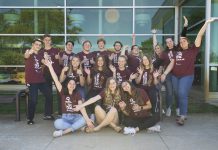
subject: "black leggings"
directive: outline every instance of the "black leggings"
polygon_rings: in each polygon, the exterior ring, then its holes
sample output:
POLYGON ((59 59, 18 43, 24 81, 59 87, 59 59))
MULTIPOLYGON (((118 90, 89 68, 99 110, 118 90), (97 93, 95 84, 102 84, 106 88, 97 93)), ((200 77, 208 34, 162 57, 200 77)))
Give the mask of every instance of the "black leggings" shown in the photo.
POLYGON ((140 131, 141 130, 146 129, 153 126, 159 121, 159 117, 156 115, 152 116, 151 116, 144 118, 132 118, 127 116, 123 116, 122 124, 125 126, 130 127, 134 127, 134 128, 138 127, 140 131))

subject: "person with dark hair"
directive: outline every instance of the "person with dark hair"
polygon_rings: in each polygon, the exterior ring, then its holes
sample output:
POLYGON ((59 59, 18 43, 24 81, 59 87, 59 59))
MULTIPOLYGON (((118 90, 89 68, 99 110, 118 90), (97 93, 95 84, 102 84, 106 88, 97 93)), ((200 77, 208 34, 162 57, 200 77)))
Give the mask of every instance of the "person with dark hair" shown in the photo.
MULTIPOLYGON (((53 47, 52 44, 52 37, 48 34, 46 34, 43 36, 44 48, 40 50, 40 54, 43 55, 48 55, 50 60, 53 62, 52 65, 56 73, 59 77, 61 72, 61 67, 59 63, 59 49, 53 47)), ((43 73, 50 90, 49 92, 51 93, 52 97, 52 106, 51 106, 53 109, 53 86, 52 84, 53 80, 50 73, 48 68, 46 66, 44 67, 43 68, 43 73)), ((58 114, 61 115, 60 100, 57 96, 58 105, 58 114)), ((44 116, 43 119, 46 120, 52 120, 55 118, 52 116, 44 116)), ((42 61, 44 64, 44 59, 42 61)), ((59 96, 58 94, 56 95, 59 96)))
POLYGON ((59 54, 60 57, 59 62, 62 67, 69 66, 73 56, 76 54, 74 53, 73 52, 74 42, 72 41, 68 41, 67 40, 66 45, 65 51, 61 51, 59 54))
POLYGON ((38 90, 40 90, 45 97, 44 116, 51 116, 52 114, 52 107, 51 109, 52 103, 52 96, 50 91, 49 93, 49 88, 47 84, 43 75, 42 68, 42 64, 41 62, 43 58, 43 55, 40 55, 39 50, 41 49, 42 45, 42 41, 39 39, 34 39, 32 43, 32 45, 31 49, 26 50, 25 55, 24 53, 25 63, 25 80, 27 85, 29 89, 29 93, 28 112, 28 120, 27 124, 31 125, 34 124, 34 120, 33 122, 36 106, 38 98, 38 90))
POLYGON ((88 116, 85 109, 84 108, 80 110, 80 113, 73 110, 74 105, 82 104, 82 98, 79 93, 75 90, 76 88, 76 82, 71 78, 66 78, 62 85, 59 81, 57 76, 52 66, 52 62, 49 60, 47 56, 45 56, 45 64, 49 69, 49 70, 57 88, 61 98, 62 116, 62 117, 56 120, 55 120, 54 124, 56 131, 52 132, 54 137, 59 137, 66 134, 73 132, 81 128, 87 124, 90 128, 93 128, 94 126, 91 119, 90 120, 88 116))
POLYGON ((120 41, 115 41, 113 45, 114 47, 114 49, 115 51, 111 53, 110 57, 109 55, 110 64, 111 64, 115 67, 117 68, 118 66, 118 59, 120 55, 126 55, 126 56, 128 55, 128 51, 126 49, 126 45, 124 48, 123 45, 120 41))
POLYGON ((121 95, 119 87, 115 79, 111 77, 107 79, 105 89, 103 90, 97 95, 91 98, 82 104, 75 106, 74 110, 77 111, 81 110, 83 108, 100 100, 102 100, 102 105, 99 105, 95 106, 95 112, 96 120, 98 124, 99 125, 94 128, 86 128, 85 131, 88 132, 98 131, 102 129, 104 127, 109 125, 111 127, 117 132, 119 132, 123 129, 119 126, 119 114, 118 116, 119 106, 118 104, 121 100, 121 95))
POLYGON ((80 59, 82 65, 82 69, 87 68, 92 68, 94 64, 94 54, 91 52, 90 52, 92 45, 90 41, 89 40, 85 40, 82 44, 83 50, 75 55, 78 56, 80 59))
POLYGON ((188 110, 188 94, 192 86, 193 81, 194 77, 194 64, 195 60, 200 48, 203 35, 204 35, 206 28, 208 24, 214 21, 214 19, 208 19, 204 24, 198 33, 194 43, 193 45, 190 45, 187 38, 181 37, 180 39, 180 43, 178 49, 175 53, 170 63, 166 69, 165 70, 161 77, 163 82, 164 81, 166 77, 171 71, 172 69, 172 79, 173 87, 175 90, 175 92, 178 97, 180 114, 179 118, 177 120, 177 124, 180 125, 184 125, 188 110))
POLYGON ((132 45, 131 49, 131 53, 127 56, 129 58, 127 59, 128 69, 129 69, 131 73, 135 73, 137 72, 137 68, 139 67, 141 60, 142 62, 140 55, 140 51, 138 45, 132 45))
POLYGON ((76 91, 78 91, 83 99, 84 101, 86 97, 85 92, 85 87, 84 89, 85 83, 85 79, 84 72, 80 64, 80 60, 79 57, 75 56, 73 56, 70 64, 62 69, 61 74, 59 79, 61 83, 65 81, 64 80, 68 77, 72 78, 76 83, 76 91))
POLYGON ((149 98, 147 94, 143 89, 137 88, 130 82, 126 81, 121 84, 122 89, 122 101, 118 103, 123 114, 122 124, 127 127, 124 127, 124 134, 134 134, 139 131, 145 129, 151 130, 153 131, 160 132, 160 126, 158 125, 154 125, 160 120, 155 116, 157 115, 152 116, 151 110, 152 106, 149 98))

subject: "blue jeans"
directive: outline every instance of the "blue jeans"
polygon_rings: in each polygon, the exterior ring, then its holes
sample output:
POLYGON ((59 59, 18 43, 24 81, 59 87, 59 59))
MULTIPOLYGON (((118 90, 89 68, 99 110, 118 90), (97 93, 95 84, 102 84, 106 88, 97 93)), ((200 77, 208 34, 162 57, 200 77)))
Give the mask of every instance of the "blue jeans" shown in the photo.
POLYGON ((76 86, 76 92, 77 90, 83 99, 84 101, 86 98, 86 94, 85 87, 83 87, 79 85, 76 86))
POLYGON ((41 92, 45 97, 44 114, 45 116, 53 114, 52 113, 52 93, 51 95, 50 90, 47 84, 45 83, 33 83, 28 86, 29 90, 29 94, 30 98, 29 96, 28 109, 28 118, 29 120, 33 120, 35 112, 37 102, 38 98, 38 90, 42 91, 41 92))
MULTIPOLYGON (((166 102, 166 108, 171 108, 173 101, 173 90, 172 79, 172 75, 170 72, 166 77, 164 84, 166 91, 166 98, 165 96, 166 102)), ((176 106, 178 109, 178 101, 176 101, 176 106)))
POLYGON ((190 89, 191 89, 194 77, 194 75, 190 75, 181 77, 177 77, 173 75, 172 78, 173 87, 175 91, 176 96, 177 95, 179 103, 180 115, 185 116, 187 115, 188 103, 188 96, 190 89))
POLYGON ((86 125, 86 121, 85 120, 81 114, 62 114, 62 118, 55 120, 54 125, 55 128, 59 130, 64 130, 70 128, 72 128, 72 132, 76 131, 77 130, 86 125))

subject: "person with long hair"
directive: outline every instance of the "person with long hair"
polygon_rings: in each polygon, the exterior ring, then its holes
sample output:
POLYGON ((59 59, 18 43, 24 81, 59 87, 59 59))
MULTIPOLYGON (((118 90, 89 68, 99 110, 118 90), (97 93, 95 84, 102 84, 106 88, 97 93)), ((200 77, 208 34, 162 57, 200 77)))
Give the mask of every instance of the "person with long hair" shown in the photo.
POLYGON ((62 69, 61 74, 59 79, 61 83, 68 77, 69 77, 73 78, 76 83, 77 84, 76 89, 80 94, 85 101, 85 88, 84 90, 85 81, 84 72, 83 74, 82 68, 80 64, 80 60, 78 56, 73 56, 70 65, 69 63, 69 67, 67 66, 66 66, 62 69))
POLYGON ((104 90, 99 94, 94 97, 91 98, 82 104, 75 106, 74 110, 77 111, 78 111, 85 107, 98 101, 98 100, 102 100, 102 106, 98 105, 96 106, 94 111, 95 111, 96 120, 98 125, 94 128, 86 128, 85 131, 88 132, 98 131, 102 129, 104 127, 109 125, 111 127, 117 132, 119 132, 123 129, 119 126, 119 117, 118 113, 119 105, 118 105, 121 100, 121 95, 119 87, 116 81, 117 80, 112 77, 109 77, 106 82, 106 86, 104 90))
POLYGON ((184 125, 187 116, 188 108, 188 94, 192 86, 193 81, 194 77, 194 66, 195 60, 200 48, 203 35, 204 35, 206 28, 208 24, 214 21, 214 19, 208 19, 204 24, 198 33, 196 38, 194 44, 191 45, 186 37, 181 37, 180 39, 180 43, 178 49, 175 53, 170 63, 164 72, 161 76, 162 80, 165 80, 167 74, 172 70, 172 79, 173 87, 178 98, 179 104, 180 115, 178 119, 177 120, 177 124, 180 125, 184 125))
POLYGON ((52 62, 48 60, 47 56, 45 56, 45 64, 49 69, 49 70, 57 88, 61 98, 62 113, 62 117, 56 120, 55 120, 54 124, 56 131, 52 132, 54 137, 59 137, 66 134, 73 132, 81 128, 87 124, 90 128, 94 127, 94 126, 91 119, 90 120, 84 108, 80 109, 80 113, 73 110, 74 105, 82 104, 82 98, 79 93, 75 90, 76 88, 76 81, 71 78, 66 78, 64 82, 62 84, 60 83, 56 74, 52 66, 52 62))
POLYGON ((128 69, 129 69, 131 73, 135 73, 137 72, 137 68, 138 68, 142 60, 140 56, 140 51, 138 45, 132 45, 130 54, 127 56, 129 58, 127 59, 128 69))
POLYGON ((122 112, 123 112, 124 116, 122 120, 122 124, 127 127, 124 127, 124 134, 134 134, 139 131, 145 129, 160 132, 160 126, 158 125, 154 126, 159 120, 155 115, 153 116, 151 112, 151 110, 152 106, 149 98, 147 94, 143 89, 137 88, 129 81, 124 81, 126 82, 122 82, 122 101, 118 103, 120 107, 122 112))

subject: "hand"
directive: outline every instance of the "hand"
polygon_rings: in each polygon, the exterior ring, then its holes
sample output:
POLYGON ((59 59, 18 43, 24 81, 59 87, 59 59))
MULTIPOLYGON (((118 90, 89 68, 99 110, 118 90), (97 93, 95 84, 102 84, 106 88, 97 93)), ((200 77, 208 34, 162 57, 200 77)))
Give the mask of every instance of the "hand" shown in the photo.
POLYGON ((126 103, 124 101, 120 101, 119 104, 120 109, 123 110, 126 108, 126 103))
POLYGON ((93 58, 90 60, 91 65, 92 64, 95 64, 95 62, 93 58))
POLYGON ((82 75, 82 70, 81 69, 77 69, 77 73, 78 75, 82 75))
POLYGON ((129 79, 132 81, 132 80, 137 78, 138 74, 137 73, 133 73, 131 74, 129 79))
POLYGON ((60 59, 60 57, 59 52, 56 56, 55 54, 55 59, 60 59))
POLYGON ((90 128, 94 128, 95 127, 93 121, 90 119, 89 118, 86 122, 87 126, 90 128))
POLYGON ((62 70, 62 72, 64 72, 68 71, 69 67, 65 66, 62 70))
POLYGON ((109 66, 109 67, 112 72, 115 73, 116 72, 116 68, 112 65, 109 66))
POLYGON ((44 63, 44 65, 48 66, 46 67, 51 67, 52 66, 52 62, 47 58, 45 58, 44 63))
POLYGON ((81 104, 79 105, 74 105, 73 107, 73 111, 77 112, 81 110, 83 108, 81 104))
POLYGON ((112 61, 114 57, 114 53, 113 53, 109 56, 109 60, 111 60, 112 61))
POLYGON ((138 104, 134 104, 132 108, 134 112, 138 112, 141 111, 141 108, 138 104))
POLYGON ((90 75, 91 72, 90 69, 85 67, 84 70, 86 73, 86 74, 90 75))
POLYGON ((163 74, 161 76, 161 82, 164 82, 166 78, 166 76, 167 75, 163 74))
POLYGON ((153 77, 156 78, 160 75, 159 71, 157 70, 156 69, 153 73, 153 77))
POLYGON ((188 21, 186 17, 187 16, 183 16, 184 20, 184 27, 187 27, 188 25, 188 21))
POLYGON ((211 18, 207 20, 206 23, 210 23, 216 20, 214 19, 216 18, 211 18))
POLYGON ((124 45, 122 49, 122 51, 125 51, 129 49, 129 46, 128 45, 124 45))
POLYGON ((141 75, 143 74, 143 70, 141 66, 137 68, 138 73, 141 75))
POLYGON ((152 34, 156 34, 157 33, 157 29, 152 29, 151 32, 152 34))

